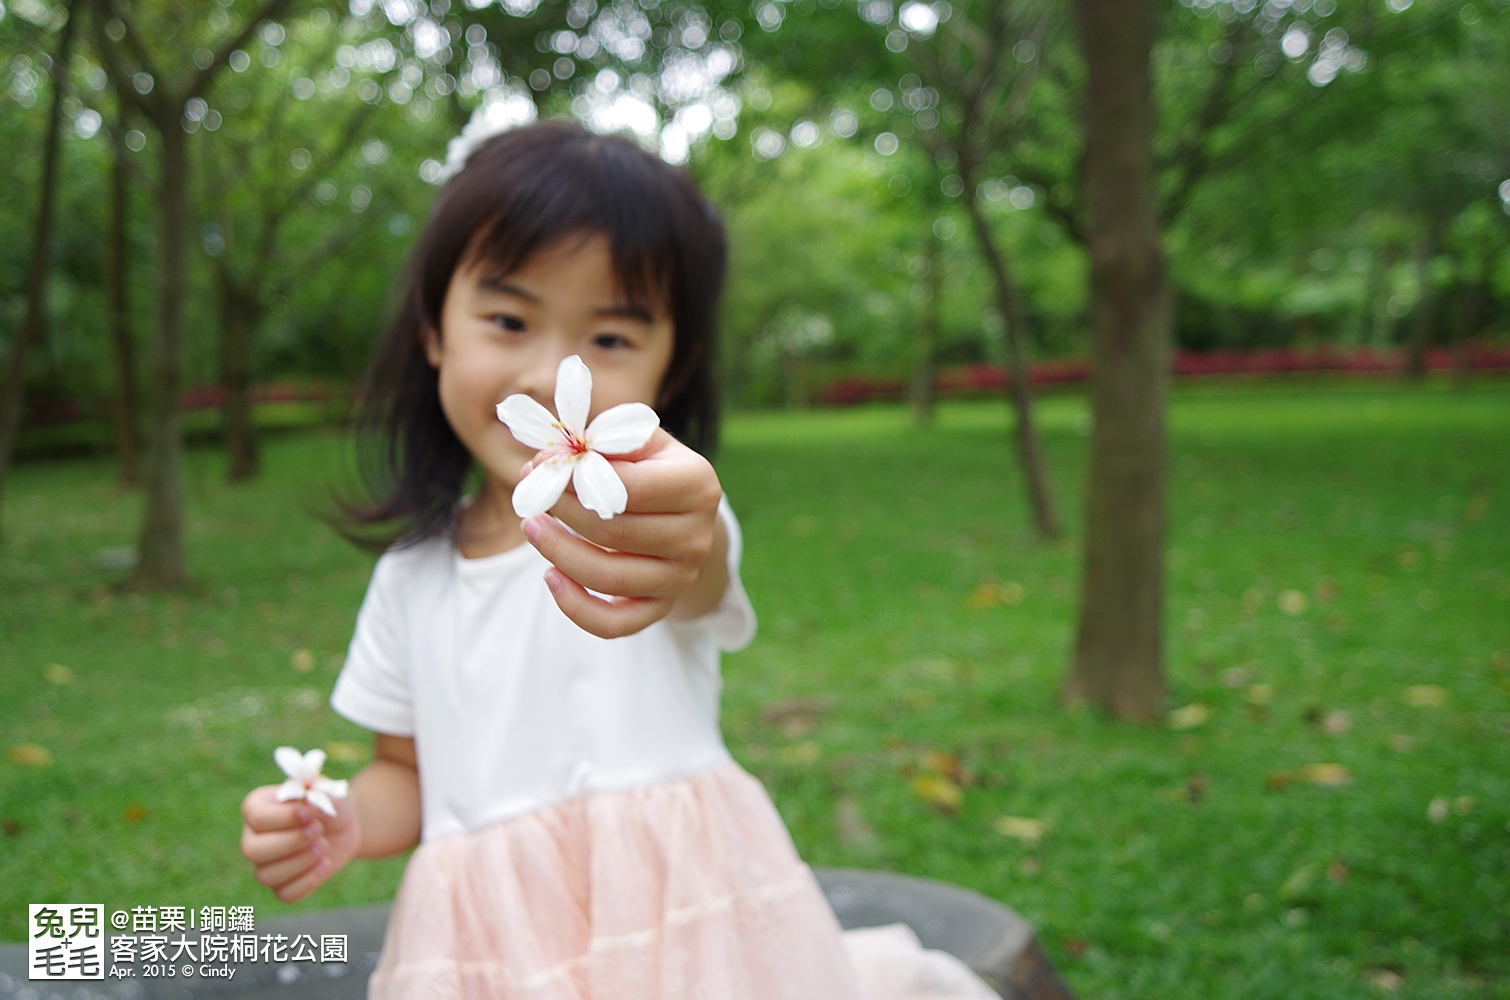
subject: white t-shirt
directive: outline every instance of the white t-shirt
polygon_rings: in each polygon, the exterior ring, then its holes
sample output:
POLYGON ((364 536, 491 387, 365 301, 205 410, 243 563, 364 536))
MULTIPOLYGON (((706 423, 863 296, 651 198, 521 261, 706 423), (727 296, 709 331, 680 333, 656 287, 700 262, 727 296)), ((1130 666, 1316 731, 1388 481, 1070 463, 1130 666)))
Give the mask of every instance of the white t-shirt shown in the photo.
POLYGON ((384 554, 377 562, 331 702, 337 713, 374 732, 415 738, 422 797, 424 842, 469 832, 581 795, 631 789, 691 776, 730 760, 718 728, 720 650, 736 651, 755 635, 755 615, 737 574, 743 545, 737 522, 725 499, 718 508, 727 528, 730 583, 718 608, 690 622, 662 620, 631 636, 605 641, 582 630, 559 610, 542 577, 549 563, 529 544, 478 560, 462 558, 447 535, 384 554))

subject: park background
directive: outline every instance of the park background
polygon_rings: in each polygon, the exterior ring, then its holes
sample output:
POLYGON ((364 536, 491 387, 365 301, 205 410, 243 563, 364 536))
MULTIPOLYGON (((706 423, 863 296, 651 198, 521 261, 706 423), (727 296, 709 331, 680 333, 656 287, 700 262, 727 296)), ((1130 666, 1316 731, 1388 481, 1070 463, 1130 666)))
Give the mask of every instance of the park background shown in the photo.
MULTIPOLYGON (((725 212, 733 254, 719 351, 726 415, 717 466, 746 530, 745 579, 763 623, 755 645, 725 661, 725 731, 735 756, 767 784, 808 861, 927 875, 987 893, 1024 913, 1070 986, 1082 997, 1510 997, 1510 379, 1510 10, 1502 0, 1213 0, 1144 4, 759 0, 753 3, 220 0, 212 3, 6 0, 0 17, 0 487, 0 939, 20 939, 26 902, 57 898, 134 905, 244 905, 283 912, 239 858, 237 805, 248 787, 277 780, 273 746, 325 746, 340 777, 371 755, 365 736, 325 706, 372 562, 318 520, 355 465, 345 430, 356 385, 456 135, 556 115, 631 134, 694 174, 725 212), (1107 329, 1090 251, 1118 211, 1096 189, 1096 58, 1109 19, 1145 51, 1115 93, 1153 96, 1141 136, 1147 167, 1113 179, 1163 253, 1137 330, 1107 329), (1098 453, 1141 426, 1135 483, 1090 494, 1152 505, 1143 529, 1085 504, 1098 453), (1129 615, 1130 680, 1086 627, 1129 615), (1133 552, 1131 575, 1094 589, 1083 570, 1093 552, 1133 552), (1095 385, 1127 388, 1137 420, 1110 419, 1095 385)), ((388 899, 402 859, 349 868, 298 909, 388 899)))

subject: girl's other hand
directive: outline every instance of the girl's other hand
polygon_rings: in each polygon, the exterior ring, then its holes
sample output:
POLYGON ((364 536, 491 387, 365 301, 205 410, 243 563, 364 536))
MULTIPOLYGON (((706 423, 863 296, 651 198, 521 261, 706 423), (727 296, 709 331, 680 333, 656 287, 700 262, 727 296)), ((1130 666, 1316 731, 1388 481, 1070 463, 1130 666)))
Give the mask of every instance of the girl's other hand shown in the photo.
POLYGON ((347 798, 335 799, 336 817, 330 817, 303 801, 279 802, 276 797, 278 785, 267 785, 253 790, 243 801, 241 810, 244 822, 241 843, 242 854, 253 864, 256 880, 270 888, 283 902, 294 902, 307 896, 355 856, 361 841, 360 825, 355 810, 347 798))
POLYGON ((538 515, 523 522, 525 537, 555 566, 545 576, 560 609, 583 630, 606 639, 630 635, 665 617, 693 618, 716 608, 728 583, 726 562, 727 536, 716 512, 723 491, 710 462, 660 429, 640 451, 610 459, 627 490, 627 510, 607 521, 584 508, 569 489, 548 515, 538 515), (609 595, 607 602, 587 591, 609 595), (576 536, 561 526, 570 525, 576 536))

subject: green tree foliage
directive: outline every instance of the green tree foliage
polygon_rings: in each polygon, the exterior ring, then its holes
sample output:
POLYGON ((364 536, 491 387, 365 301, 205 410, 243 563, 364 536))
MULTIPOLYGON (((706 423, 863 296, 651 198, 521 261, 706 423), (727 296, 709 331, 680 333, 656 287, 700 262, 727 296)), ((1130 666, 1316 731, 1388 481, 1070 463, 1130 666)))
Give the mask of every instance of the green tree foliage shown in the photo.
MULTIPOLYGON (((1009 263, 1032 355, 1084 354, 1088 314, 1078 114, 1085 76, 1067 6, 1015 0, 995 4, 828 0, 687 3, 520 0, 474 5, 453 0, 300 0, 225 56, 173 120, 193 166, 188 193, 182 384, 289 378, 354 379, 387 307, 391 281, 446 169, 448 141, 465 128, 563 113, 602 128, 626 128, 700 177, 727 211, 734 247, 723 357, 731 399, 750 406, 811 401, 839 374, 904 377, 919 364, 920 331, 935 321, 934 364, 1005 360, 1004 320, 971 234, 971 198, 1009 263), (230 376, 225 361, 226 289, 234 285, 247 305, 245 376, 230 376), (995 108, 972 134, 960 87, 996 58, 995 108), (1015 25, 996 52, 978 45, 996 16, 1015 25), (967 191, 959 153, 981 151, 967 191)), ((1153 55, 1159 180, 1179 345, 1196 348, 1332 342, 1385 348, 1501 336, 1510 320, 1510 187, 1503 67, 1510 58, 1505 0, 1446 5, 1426 0, 1184 0, 1162 5, 1153 55)), ((29 418, 105 411, 119 384, 112 363, 105 267, 113 136, 129 147, 129 326, 142 338, 141 379, 151 372, 145 338, 160 325, 153 294, 163 135, 141 116, 124 121, 92 26, 67 67, 51 66, 62 6, 54 0, 15 0, 0 19, 0 162, 15 181, 0 193, 0 347, 20 328, 47 95, 59 74, 68 82, 47 334, 26 369, 29 418)), ((130 103, 184 86, 255 11, 237 0, 207 6, 199 18, 176 18, 168 0, 134 3, 127 16, 143 52, 118 39, 130 103), (160 76, 144 96, 134 88, 142 52, 160 76)))

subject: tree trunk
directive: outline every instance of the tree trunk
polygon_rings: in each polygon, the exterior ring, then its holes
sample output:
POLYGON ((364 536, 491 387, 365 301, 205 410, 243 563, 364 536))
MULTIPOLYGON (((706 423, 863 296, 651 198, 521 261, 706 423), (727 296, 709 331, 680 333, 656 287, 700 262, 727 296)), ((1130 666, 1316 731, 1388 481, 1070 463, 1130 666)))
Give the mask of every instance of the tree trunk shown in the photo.
POLYGON ((141 477, 135 349, 131 333, 129 316, 128 197, 128 168, 124 138, 128 117, 122 106, 112 138, 114 150, 111 211, 107 241, 107 323, 111 332, 116 381, 113 405, 118 457, 122 481, 135 484, 141 477))
POLYGON ((5 373, 0 388, 0 502, 13 457, 23 411, 27 364, 30 352, 42 336, 46 321, 46 291, 50 268, 63 100, 65 95, 70 52, 78 20, 78 2, 70 2, 67 19, 61 30, 57 54, 53 64, 53 93, 42 157, 38 212, 27 286, 27 305, 22 325, 5 360, 5 373))
POLYGON ((1026 334, 1026 321, 1020 305, 1020 297, 1011 276, 1005 257, 996 245, 995 238, 977 200, 973 170, 966 170, 962 161, 964 199, 982 253, 993 276, 998 306, 1006 325, 1006 340, 1008 352, 1008 393, 1016 416, 1015 439, 1037 533, 1041 539, 1057 538, 1062 530, 1051 496, 1037 436, 1023 344, 1026 334))
POLYGON ((159 317, 153 370, 145 507, 139 541, 139 561, 135 578, 137 585, 150 589, 174 588, 186 582, 182 542, 182 430, 179 411, 181 375, 181 322, 185 282, 185 228, 188 220, 186 134, 176 121, 157 123, 162 144, 159 208, 159 317))
POLYGON ((1397 251, 1393 245, 1386 245, 1380 249, 1380 290, 1374 304, 1373 327, 1370 333, 1370 344, 1382 352, 1393 349, 1395 320, 1389 304, 1391 298, 1389 294, 1390 275, 1395 266, 1397 251))
POLYGON ((1474 280, 1461 287, 1457 298, 1458 316, 1453 345, 1452 387, 1461 392, 1469 387, 1472 369, 1471 346, 1480 328, 1488 296, 1485 284, 1474 280))
POLYGON ((934 421, 936 396, 934 383, 936 370, 935 359, 939 334, 942 296, 942 255, 940 242, 930 231, 928 246, 928 272, 919 286, 924 296, 914 341, 908 393, 914 424, 921 429, 931 427, 934 421))
POLYGON ((249 335, 255 320, 254 299, 231 286, 229 275, 221 277, 221 344, 222 384, 225 394, 222 406, 222 430, 228 461, 228 478, 232 481, 241 481, 255 477, 259 471, 260 453, 252 418, 252 407, 250 398, 249 335))
POLYGON ((1433 215, 1415 245, 1414 262, 1418 291, 1416 315, 1406 358, 1406 376, 1413 381, 1421 381, 1426 373, 1426 351, 1434 330, 1436 299, 1435 290, 1430 271, 1430 265, 1437 252, 1443 220, 1433 215))
POLYGON ((1085 189, 1089 213, 1093 328, 1092 433, 1088 482, 1082 594, 1074 659, 1061 696, 1067 704, 1092 703, 1122 719, 1151 721, 1160 717, 1166 692, 1161 667, 1166 448, 1164 420, 1169 360, 1171 299, 1160 246, 1155 175, 1151 144, 1153 122, 1150 53, 1155 24, 1151 0, 1076 0, 1075 8, 1088 71, 1085 107, 1085 189))

